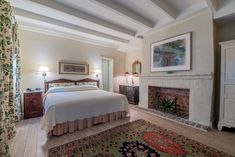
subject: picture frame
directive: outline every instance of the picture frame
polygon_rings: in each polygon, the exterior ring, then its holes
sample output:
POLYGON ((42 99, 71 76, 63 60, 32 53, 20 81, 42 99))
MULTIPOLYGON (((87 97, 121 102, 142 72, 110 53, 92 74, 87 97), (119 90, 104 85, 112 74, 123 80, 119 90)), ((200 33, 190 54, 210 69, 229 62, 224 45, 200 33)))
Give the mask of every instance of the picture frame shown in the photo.
POLYGON ((81 75, 89 75, 89 64, 84 62, 71 62, 63 61, 59 61, 59 74, 66 74, 81 75))
POLYGON ((191 70, 191 32, 184 34, 174 37, 157 42, 151 44, 151 72, 158 72, 162 71, 169 72, 183 70, 191 70))
POLYGON ((132 74, 136 73, 138 75, 142 74, 141 73, 141 62, 137 60, 133 62, 132 65, 132 74))

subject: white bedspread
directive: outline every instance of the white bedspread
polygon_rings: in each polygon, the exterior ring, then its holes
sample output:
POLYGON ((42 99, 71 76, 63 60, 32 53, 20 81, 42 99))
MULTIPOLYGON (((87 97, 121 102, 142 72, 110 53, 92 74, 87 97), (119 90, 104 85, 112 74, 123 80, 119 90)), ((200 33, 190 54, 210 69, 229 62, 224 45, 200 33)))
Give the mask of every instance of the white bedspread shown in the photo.
POLYGON ((127 104, 127 100, 125 96, 118 94, 101 90, 86 90, 84 91, 80 91, 60 92, 50 93, 46 95, 44 102, 44 107, 45 111, 44 115, 42 119, 42 129, 48 132, 54 128, 52 127, 59 123, 63 123, 68 121, 72 121, 96 116, 119 111, 125 111, 129 112, 127 104))

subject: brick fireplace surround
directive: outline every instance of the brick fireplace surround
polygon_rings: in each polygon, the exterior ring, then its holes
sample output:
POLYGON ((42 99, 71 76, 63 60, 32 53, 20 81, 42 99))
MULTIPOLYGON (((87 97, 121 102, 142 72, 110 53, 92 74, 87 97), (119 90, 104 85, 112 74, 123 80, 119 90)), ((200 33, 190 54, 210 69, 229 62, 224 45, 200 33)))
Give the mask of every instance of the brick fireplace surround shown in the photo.
POLYGON ((148 108, 155 109, 156 109, 157 98, 158 94, 161 98, 165 97, 168 98, 172 100, 175 98, 177 98, 177 107, 178 111, 184 118, 188 119, 189 115, 189 95, 190 91, 189 89, 175 88, 160 87, 154 86, 148 86, 148 108))

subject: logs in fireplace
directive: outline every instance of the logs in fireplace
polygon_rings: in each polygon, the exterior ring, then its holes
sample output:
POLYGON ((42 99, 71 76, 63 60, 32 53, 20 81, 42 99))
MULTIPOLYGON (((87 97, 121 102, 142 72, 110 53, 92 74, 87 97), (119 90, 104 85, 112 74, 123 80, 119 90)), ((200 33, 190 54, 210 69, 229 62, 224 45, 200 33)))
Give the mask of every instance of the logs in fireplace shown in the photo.
POLYGON ((175 97, 172 99, 169 98, 165 96, 166 97, 162 97, 159 95, 157 95, 156 108, 157 110, 162 111, 168 113, 174 114, 180 116, 180 112, 178 111, 177 104, 177 98, 175 97))

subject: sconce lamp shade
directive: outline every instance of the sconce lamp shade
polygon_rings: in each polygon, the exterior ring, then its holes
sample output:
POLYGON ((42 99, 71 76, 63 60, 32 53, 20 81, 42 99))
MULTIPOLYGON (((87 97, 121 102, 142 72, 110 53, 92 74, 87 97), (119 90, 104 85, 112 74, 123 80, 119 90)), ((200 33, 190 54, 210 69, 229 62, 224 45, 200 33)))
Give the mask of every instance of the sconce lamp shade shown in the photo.
POLYGON ((44 81, 46 81, 45 78, 47 74, 48 70, 48 67, 44 66, 40 66, 38 70, 40 73, 41 71, 43 78, 44 76, 44 81))
POLYGON ((48 72, 48 67, 44 66, 40 66, 38 70, 40 72, 48 72))
POLYGON ((101 70, 100 69, 96 69, 95 72, 97 74, 101 74, 101 70))

